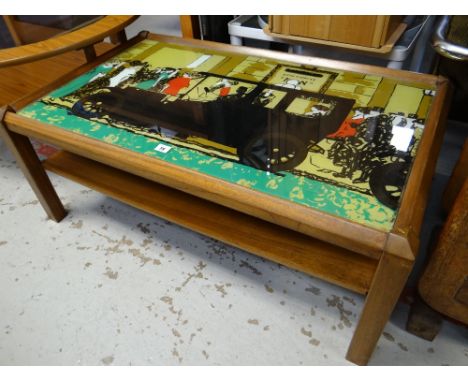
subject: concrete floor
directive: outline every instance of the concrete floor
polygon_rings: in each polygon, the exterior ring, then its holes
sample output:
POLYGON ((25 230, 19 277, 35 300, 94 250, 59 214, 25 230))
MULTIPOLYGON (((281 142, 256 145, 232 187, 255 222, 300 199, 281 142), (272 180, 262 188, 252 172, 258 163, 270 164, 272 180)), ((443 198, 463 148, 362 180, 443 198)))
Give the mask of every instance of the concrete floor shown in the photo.
MULTIPOLYGON (((346 365, 345 354, 363 304, 362 296, 225 245, 134 209, 60 177, 52 175, 52 180, 70 213, 60 224, 49 221, 4 144, 0 143, 0 365, 311 365, 346 365)), ((410 335, 404 329, 408 306, 400 303, 381 337, 370 365, 468 365, 468 330, 464 327, 445 321, 441 332, 432 343, 410 335)))
MULTIPOLYGON (((364 300, 362 296, 246 253, 139 211, 52 174, 52 180, 70 214, 59 224, 49 221, 10 154, 0 139, 0 365, 351 365, 344 358, 364 300)), ((400 302, 388 323, 371 360, 370 365, 468 365, 468 330, 464 327, 445 320, 441 333, 430 343, 404 331, 409 306, 400 302)), ((169 34, 177 34, 178 18, 144 16, 128 30, 129 37, 143 29, 169 34)), ((41 154, 48 148, 37 146, 41 154)))

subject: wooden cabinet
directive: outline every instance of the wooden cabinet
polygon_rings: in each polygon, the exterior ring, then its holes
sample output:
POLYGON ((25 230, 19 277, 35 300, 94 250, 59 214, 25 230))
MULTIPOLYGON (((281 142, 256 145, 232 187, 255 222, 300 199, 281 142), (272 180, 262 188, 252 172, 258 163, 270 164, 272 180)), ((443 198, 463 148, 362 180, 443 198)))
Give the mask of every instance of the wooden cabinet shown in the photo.
POLYGON ((403 16, 370 15, 368 16, 334 16, 327 15, 317 16, 298 16, 294 15, 288 16, 276 16, 269 16, 269 29, 273 33, 332 41, 348 44, 377 48, 383 46, 402 21, 403 16))

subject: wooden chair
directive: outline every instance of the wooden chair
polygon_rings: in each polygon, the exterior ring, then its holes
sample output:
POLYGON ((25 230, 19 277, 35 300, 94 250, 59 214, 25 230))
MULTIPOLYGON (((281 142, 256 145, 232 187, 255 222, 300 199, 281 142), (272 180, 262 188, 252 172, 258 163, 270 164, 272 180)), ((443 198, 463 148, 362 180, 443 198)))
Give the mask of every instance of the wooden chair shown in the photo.
MULTIPOLYGON (((111 37, 112 43, 121 43, 126 41, 125 28, 137 18, 137 16, 105 16, 83 27, 58 34, 48 39, 14 47, 0 50, 0 75, 2 79, 0 86, 0 106, 11 103, 21 97, 39 88, 112 48, 112 44, 101 42, 107 37, 111 37)), ((3 16, 15 41, 19 44, 29 40, 24 38, 22 32, 26 28, 19 29, 14 20, 11 16, 3 16)), ((45 34, 39 34, 38 37, 45 37, 45 34)))

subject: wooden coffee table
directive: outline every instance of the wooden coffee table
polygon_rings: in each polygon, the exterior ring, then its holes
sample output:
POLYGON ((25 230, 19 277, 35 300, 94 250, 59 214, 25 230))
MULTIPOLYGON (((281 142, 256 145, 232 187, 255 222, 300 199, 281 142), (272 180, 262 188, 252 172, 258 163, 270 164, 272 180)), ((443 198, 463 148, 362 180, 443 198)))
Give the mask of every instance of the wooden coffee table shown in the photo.
POLYGON ((347 354, 349 360, 358 364, 366 364, 395 305, 414 263, 418 248, 420 228, 441 141, 447 109, 449 86, 445 78, 382 68, 201 41, 154 35, 142 32, 139 36, 37 92, 4 109, 0 130, 49 217, 59 222, 67 214, 44 169, 57 173, 135 207, 255 254, 365 295, 366 301, 347 354), (29 137, 59 146, 63 150, 41 163, 30 144, 29 137))

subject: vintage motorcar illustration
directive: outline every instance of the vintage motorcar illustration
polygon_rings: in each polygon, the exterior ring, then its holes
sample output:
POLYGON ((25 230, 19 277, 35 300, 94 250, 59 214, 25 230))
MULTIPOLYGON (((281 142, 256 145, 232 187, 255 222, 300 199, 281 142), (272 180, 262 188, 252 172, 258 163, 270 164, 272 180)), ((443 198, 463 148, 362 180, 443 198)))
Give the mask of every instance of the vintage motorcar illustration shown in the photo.
POLYGON ((282 177, 313 180, 343 188, 351 192, 373 196, 386 207, 396 210, 424 125, 424 120, 433 95, 432 91, 418 85, 403 85, 381 77, 336 71, 304 65, 294 65, 249 57, 219 56, 203 52, 184 50, 163 44, 142 47, 131 54, 114 58, 67 87, 40 99, 43 104, 68 110, 69 115, 159 140, 175 147, 185 148, 282 177))

